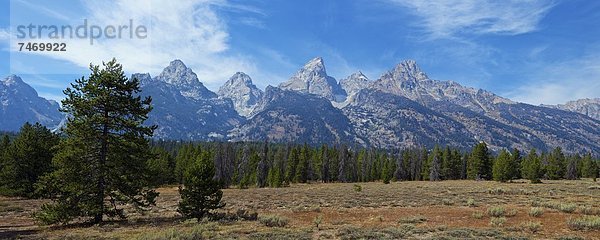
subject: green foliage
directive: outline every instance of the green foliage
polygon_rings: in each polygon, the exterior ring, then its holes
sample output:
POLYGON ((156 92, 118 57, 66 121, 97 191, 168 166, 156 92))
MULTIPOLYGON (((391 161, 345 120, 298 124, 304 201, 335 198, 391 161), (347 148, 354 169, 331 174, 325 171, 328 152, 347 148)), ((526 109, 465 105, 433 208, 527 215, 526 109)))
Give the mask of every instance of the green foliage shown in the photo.
POLYGON ((258 220, 261 223, 268 227, 285 227, 289 223, 289 219, 287 219, 287 218, 275 215, 267 215, 265 216, 260 216, 258 220))
POLYGON ((491 179, 492 175, 492 166, 491 159, 489 151, 485 142, 479 142, 473 149, 469 157, 468 167, 467 171, 467 175, 469 179, 480 179, 478 178, 487 179, 491 179))
POLYGON ((526 157, 521 163, 521 172, 523 177, 527 179, 532 183, 540 183, 540 179, 542 174, 542 169, 540 157, 536 153, 535 149, 532 149, 526 157))
POLYGON ((565 157, 560 147, 556 147, 550 154, 549 153, 546 160, 547 164, 545 165, 545 169, 546 175, 548 179, 555 180, 559 179, 563 177, 565 172, 565 157))
POLYGON ((93 222, 101 222, 104 216, 126 218, 124 210, 120 207, 129 202, 141 211, 154 204, 154 199, 158 194, 149 188, 149 179, 146 162, 152 157, 147 138, 151 136, 155 126, 149 127, 142 125, 151 109, 151 98, 140 98, 139 80, 126 78, 121 65, 114 60, 103 64, 103 68, 91 65, 89 78, 78 79, 64 91, 66 98, 62 102, 61 110, 70 116, 63 131, 65 137, 60 141, 57 152, 52 161, 53 171, 43 177, 38 185, 38 190, 54 201, 47 204, 37 216, 46 223, 67 222, 75 218, 93 218, 93 222))
POLYGON ((571 229, 576 230, 600 230, 600 216, 583 216, 581 217, 575 218, 571 218, 567 220, 567 224, 571 229))
POLYGON ((512 179, 511 173, 512 159, 509 152, 503 149, 499 154, 495 161, 494 160, 493 171, 493 179, 496 181, 505 182, 512 179))
POLYGON ((215 167, 210 155, 207 151, 204 151, 199 158, 197 158, 190 168, 186 169, 183 180, 184 187, 180 187, 179 191, 181 198, 178 208, 178 212, 182 214, 186 218, 192 218, 201 219, 210 214, 210 211, 224 207, 224 203, 221 203, 222 193, 220 189, 220 183, 214 179, 215 173, 215 167))
POLYGON ((149 171, 150 179, 150 184, 153 186, 158 186, 166 184, 170 184, 175 182, 175 159, 167 152, 163 148, 152 148, 152 155, 154 156, 147 161, 147 166, 149 171))
POLYGON ((1 144, 2 148, 0 151, 0 194, 12 196, 33 197, 39 196, 34 193, 35 188, 35 184, 41 176, 51 171, 51 162, 54 155, 54 147, 59 143, 59 137, 41 124, 37 123, 33 125, 25 123, 21 128, 19 133, 11 144, 7 136, 4 137, 1 144))

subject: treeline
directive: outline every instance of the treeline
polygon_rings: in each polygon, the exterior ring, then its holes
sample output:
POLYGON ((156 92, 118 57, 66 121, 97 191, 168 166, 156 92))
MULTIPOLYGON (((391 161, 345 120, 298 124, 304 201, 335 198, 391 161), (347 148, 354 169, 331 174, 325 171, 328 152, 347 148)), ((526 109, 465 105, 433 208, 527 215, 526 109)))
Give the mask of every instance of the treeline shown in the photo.
POLYGON ((538 153, 534 150, 524 153, 516 149, 511 151, 503 150, 496 154, 492 154, 485 143, 478 143, 471 151, 465 152, 455 148, 447 147, 401 149, 393 151, 342 145, 323 145, 316 147, 305 144, 239 143, 223 142, 198 142, 152 141, 154 151, 159 157, 149 162, 149 167, 157 177, 154 182, 158 184, 173 184, 180 183, 182 174, 195 159, 203 157, 212 159, 216 167, 215 178, 221 182, 223 187, 236 186, 242 188, 254 186, 259 187, 281 187, 293 183, 320 182, 358 182, 381 181, 387 183, 391 181, 413 181, 428 180, 432 181, 464 179, 507 181, 524 178, 536 183, 543 179, 555 180, 560 179, 597 178, 598 174, 598 160, 592 158, 592 154, 578 155, 565 155, 560 148, 547 152, 538 153))
MULTIPOLYGON (((544 179, 554 180, 559 179, 597 178, 599 171, 598 159, 593 159, 591 154, 579 155, 565 155, 560 148, 547 152, 538 153, 534 150, 524 153, 515 149, 511 151, 503 150, 496 154, 492 154, 484 143, 479 143, 468 152, 446 146, 431 149, 419 148, 401 149, 393 151, 371 148, 362 148, 344 145, 323 145, 316 147, 306 144, 283 144, 247 142, 199 142, 151 141, 151 157, 147 162, 151 186, 182 183, 185 171, 197 161, 209 158, 215 165, 215 179, 225 188, 232 186, 243 188, 252 187, 282 187, 294 183, 321 182, 358 182, 381 181, 388 183, 392 181, 432 181, 466 179, 506 181, 525 178, 537 183, 544 179)), ((41 125, 26 123, 12 140, 7 134, 3 135, 0 141, 0 194, 14 196, 37 197, 35 185, 40 176, 52 171, 52 159, 58 150, 59 136, 41 125)))

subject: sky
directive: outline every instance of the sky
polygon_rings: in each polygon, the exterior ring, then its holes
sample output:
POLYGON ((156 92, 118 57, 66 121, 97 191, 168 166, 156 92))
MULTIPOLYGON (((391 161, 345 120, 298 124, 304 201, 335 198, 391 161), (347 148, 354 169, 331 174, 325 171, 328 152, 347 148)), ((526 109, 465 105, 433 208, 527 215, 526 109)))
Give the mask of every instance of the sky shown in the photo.
POLYGON ((50 4, 41 0, 2 0, 0 4, 0 76, 17 74, 36 89, 41 96, 57 100, 62 99, 62 90, 77 78, 89 74, 88 66, 115 58, 122 64, 126 73, 147 72, 155 76, 174 59, 180 59, 193 70, 207 87, 214 91, 236 72, 241 71, 250 75, 257 86, 277 85, 292 76, 304 63, 317 56, 323 57, 328 74, 339 80, 359 70, 374 81, 404 59, 414 59, 431 79, 452 80, 466 86, 485 89, 513 100, 534 104, 556 104, 578 99, 600 97, 600 0, 524 0, 520 1, 454 0, 243 0, 183 0, 179 1, 145 0, 104 0, 100 1, 56 0, 50 4), (108 26, 143 26, 148 29, 146 37, 98 38, 91 44, 89 38, 50 38, 45 31, 42 39, 18 38, 18 27, 30 25, 81 26, 85 21, 104 29, 108 26), (37 52, 19 51, 18 42, 46 42, 67 44, 64 52, 37 52))

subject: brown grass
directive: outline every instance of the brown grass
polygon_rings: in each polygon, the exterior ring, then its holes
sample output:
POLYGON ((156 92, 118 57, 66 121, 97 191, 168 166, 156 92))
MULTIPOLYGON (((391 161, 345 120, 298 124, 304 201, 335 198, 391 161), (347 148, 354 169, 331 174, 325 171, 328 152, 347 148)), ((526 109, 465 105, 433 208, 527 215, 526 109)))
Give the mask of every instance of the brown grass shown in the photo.
POLYGON ((540 217, 528 216, 532 204, 562 202, 595 209, 600 208, 600 191, 588 188, 593 183, 588 180, 575 181, 547 181, 543 184, 511 183, 501 183, 480 181, 406 182, 397 182, 389 184, 377 183, 361 183, 362 191, 355 191, 353 183, 299 184, 286 188, 272 189, 224 189, 224 201, 227 205, 222 211, 236 212, 239 208, 258 212, 259 216, 279 216, 290 220, 286 227, 268 227, 258 221, 242 221, 226 223, 192 223, 182 221, 176 212, 178 198, 177 187, 166 187, 159 189, 160 195, 155 208, 145 215, 131 213, 128 221, 117 221, 95 226, 37 227, 29 215, 45 201, 0 197, 0 234, 0 238, 10 237, 33 238, 72 238, 76 239, 95 238, 115 238, 119 239, 146 238, 154 233, 158 236, 169 236, 173 230, 198 234, 206 238, 325 238, 333 239, 348 238, 448 238, 469 239, 511 237, 528 237, 532 239, 553 239, 565 236, 577 236, 587 239, 600 239, 599 230, 578 230, 568 227, 567 221, 584 215, 581 210, 569 213, 547 207, 540 217), (473 212, 483 212, 499 205, 512 212, 501 226, 490 226, 491 217, 486 215, 479 219, 473 217, 473 212), (314 224, 317 218, 321 218, 318 229, 314 224), (468 204, 469 199, 474 200, 477 204, 468 204))

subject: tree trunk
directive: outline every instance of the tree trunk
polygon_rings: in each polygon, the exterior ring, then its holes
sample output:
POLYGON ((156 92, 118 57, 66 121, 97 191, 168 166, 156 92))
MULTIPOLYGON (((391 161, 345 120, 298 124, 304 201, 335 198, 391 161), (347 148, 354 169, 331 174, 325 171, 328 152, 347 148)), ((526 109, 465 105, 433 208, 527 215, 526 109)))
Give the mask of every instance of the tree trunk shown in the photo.
POLYGON ((99 212, 97 212, 94 218, 94 223, 98 223, 102 222, 104 210, 105 180, 105 172, 106 174, 105 164, 107 156, 108 144, 108 119, 109 115, 107 110, 105 110, 104 113, 105 122, 103 127, 102 138, 98 170, 99 172, 99 176, 97 186, 98 190, 97 197, 97 203, 99 208, 99 212))

